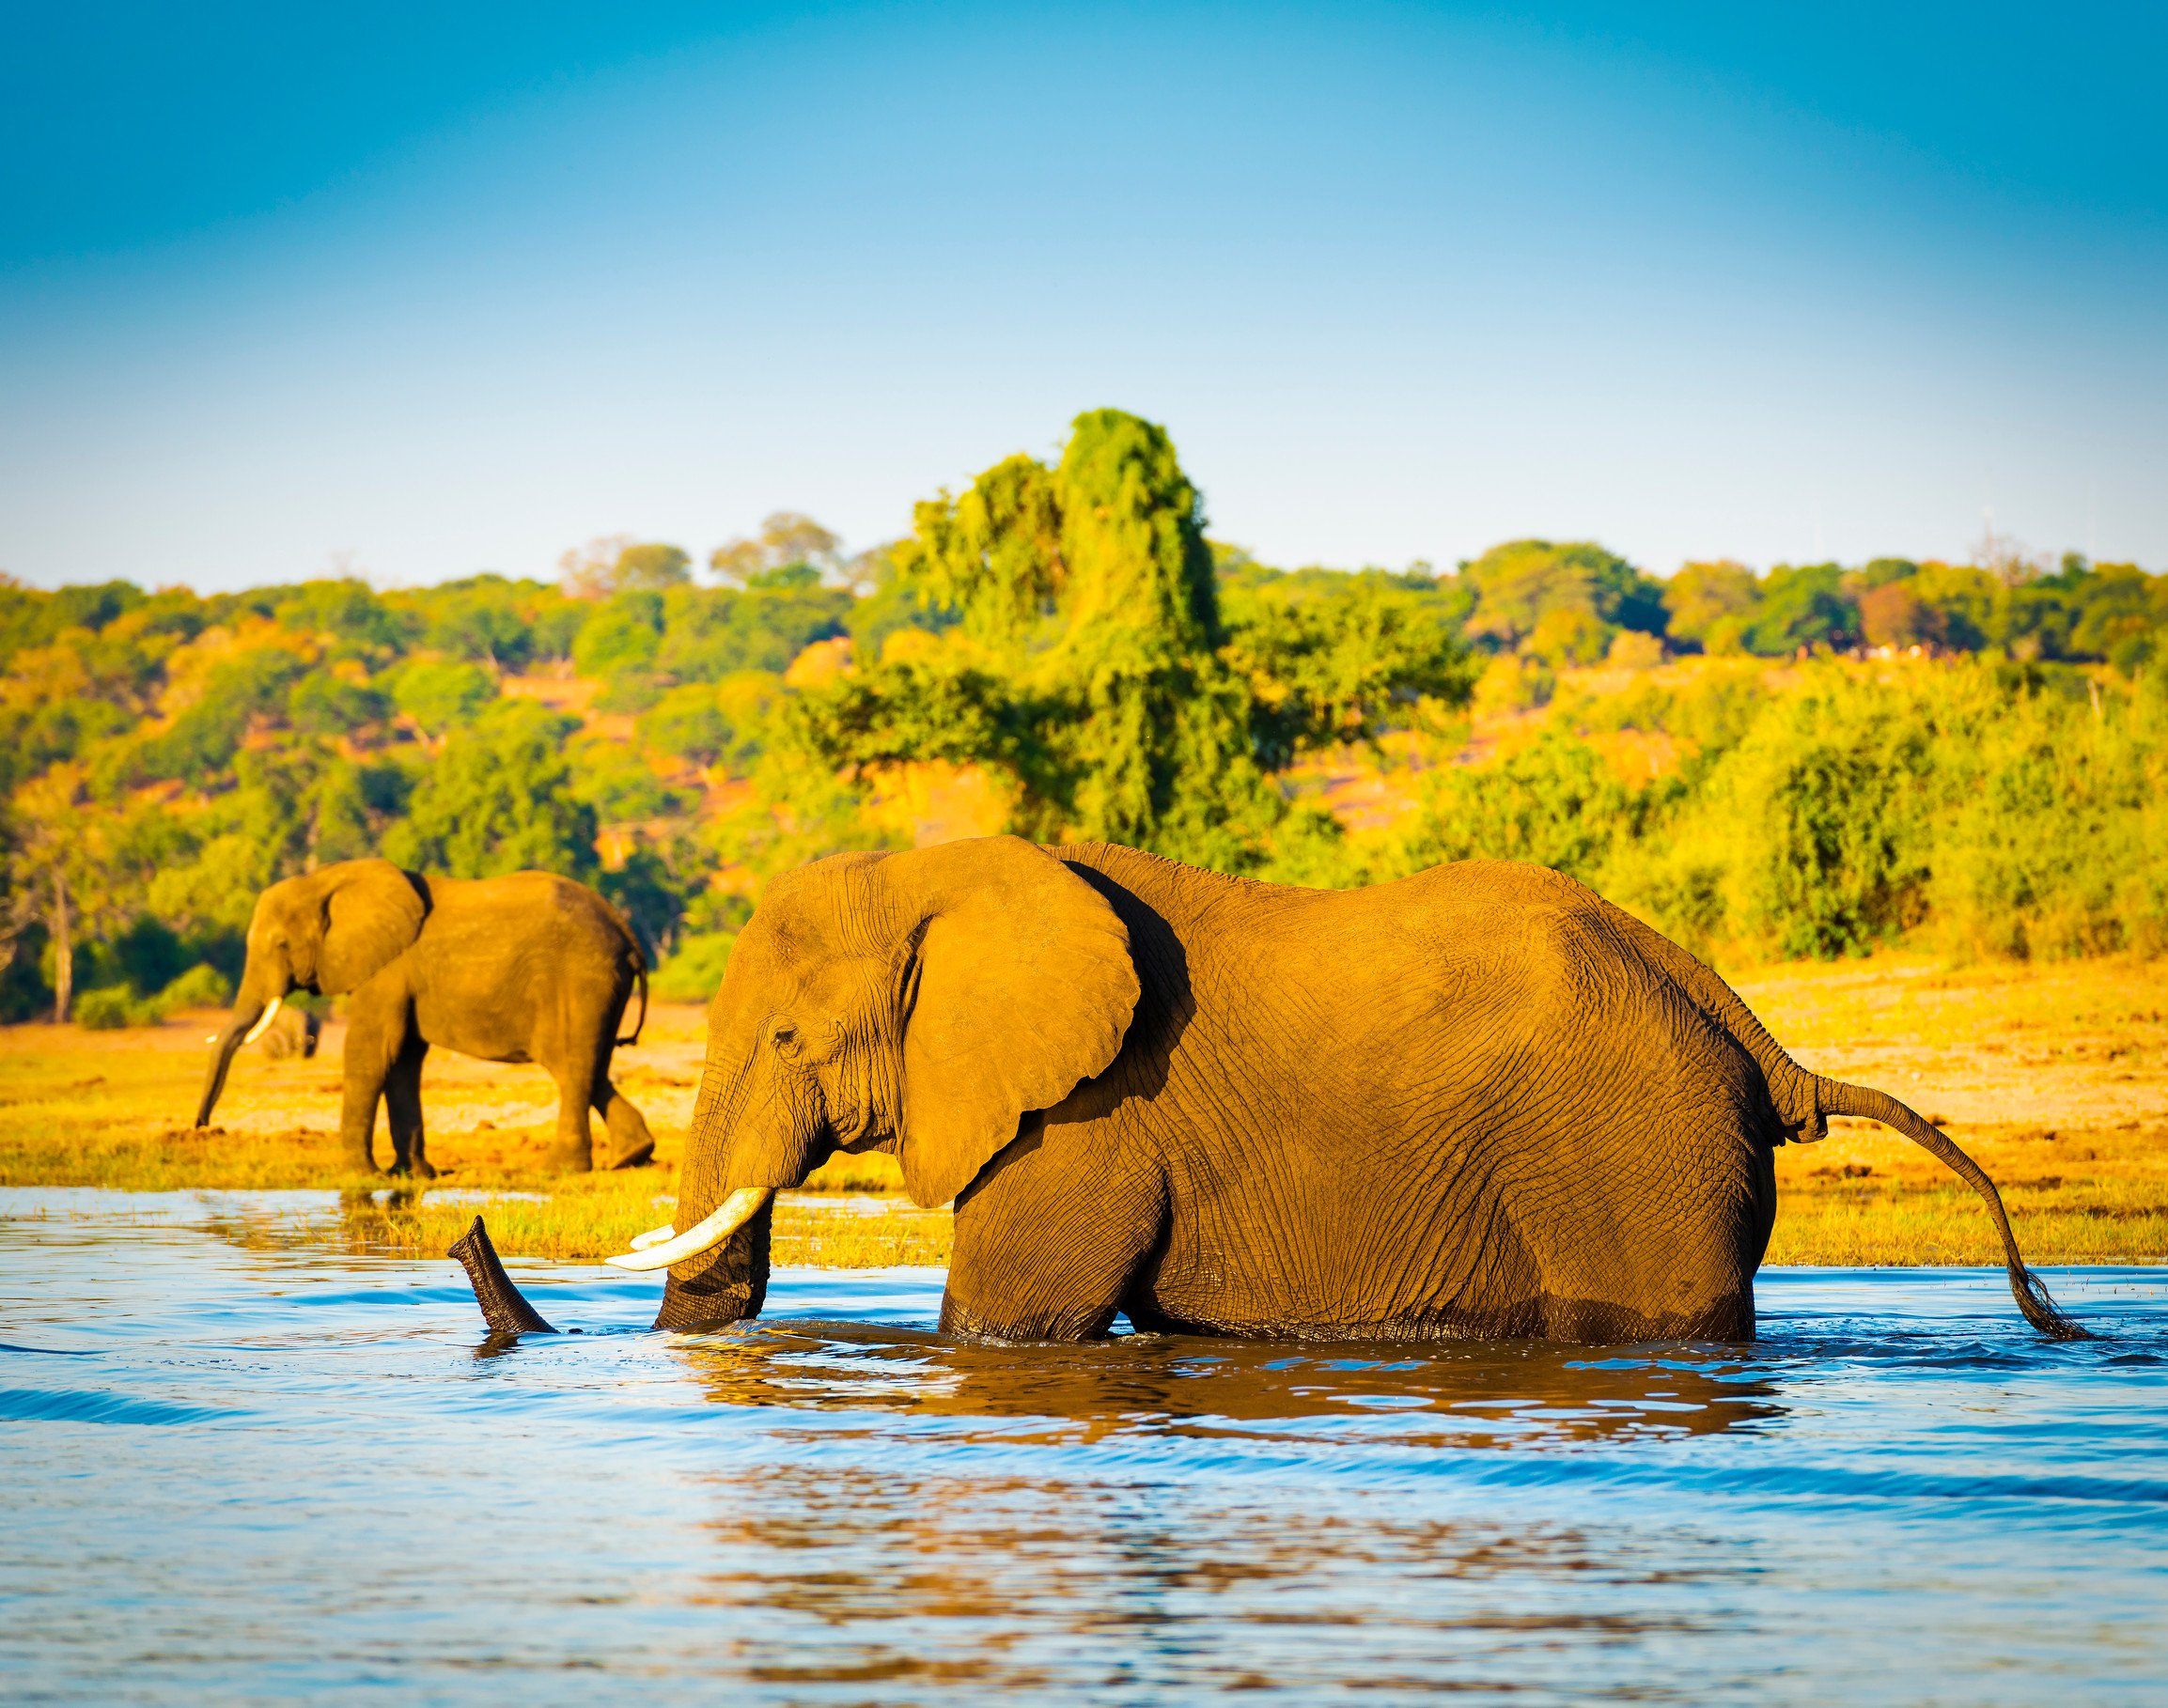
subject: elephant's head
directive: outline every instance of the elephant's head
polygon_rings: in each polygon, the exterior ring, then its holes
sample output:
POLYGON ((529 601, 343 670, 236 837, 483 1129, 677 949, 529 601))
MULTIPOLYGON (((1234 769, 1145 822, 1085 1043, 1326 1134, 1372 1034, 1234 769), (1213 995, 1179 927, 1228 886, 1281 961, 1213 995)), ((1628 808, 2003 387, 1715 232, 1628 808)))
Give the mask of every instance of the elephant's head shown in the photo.
POLYGON ((660 1323, 666 1326, 754 1315, 765 1282, 767 1206, 775 1190, 797 1186, 834 1151, 881 1149, 899 1156, 911 1198, 927 1208, 950 1201, 1015 1137, 1024 1113, 1052 1107, 1115 1060, 1141 992, 1125 925, 1100 893, 1058 860, 1022 839, 999 836, 893 855, 836 855, 775 881, 738 940, 709 1017, 709 1046, 670 1236, 612 1262, 628 1268, 670 1268, 660 1323))
POLYGON ((387 861, 373 859, 337 863, 271 886, 258 899, 248 933, 246 963, 228 1026, 215 1036, 195 1125, 207 1126, 222 1091, 236 1049, 269 1027, 286 995, 297 987, 326 996, 349 992, 411 945, 428 913, 427 894, 419 880, 387 861))

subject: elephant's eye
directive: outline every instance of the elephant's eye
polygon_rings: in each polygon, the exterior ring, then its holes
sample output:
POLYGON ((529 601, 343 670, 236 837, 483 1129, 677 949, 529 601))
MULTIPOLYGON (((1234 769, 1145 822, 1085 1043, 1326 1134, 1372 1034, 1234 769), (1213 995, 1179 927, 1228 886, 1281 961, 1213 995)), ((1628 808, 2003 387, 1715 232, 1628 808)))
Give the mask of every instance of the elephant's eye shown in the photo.
POLYGON ((778 1053, 788 1059, 795 1059, 801 1051, 801 1042, 795 1027, 786 1024, 775 1026, 771 1039, 778 1053))

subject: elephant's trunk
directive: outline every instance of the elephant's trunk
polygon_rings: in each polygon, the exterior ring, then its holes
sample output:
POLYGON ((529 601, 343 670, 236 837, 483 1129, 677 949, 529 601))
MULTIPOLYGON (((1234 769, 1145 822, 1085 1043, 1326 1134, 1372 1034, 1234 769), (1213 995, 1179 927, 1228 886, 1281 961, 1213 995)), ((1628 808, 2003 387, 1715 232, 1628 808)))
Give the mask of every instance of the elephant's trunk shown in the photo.
POLYGON ((466 1234, 449 1249, 447 1255, 460 1262, 466 1272, 484 1319, 492 1335, 558 1332, 527 1301, 505 1271, 488 1235, 482 1218, 477 1215, 466 1234))
POLYGON ((284 995, 273 996, 267 1002, 249 994, 245 986, 227 1027, 210 1040, 213 1047, 207 1071, 195 1126, 199 1128, 206 1127, 224 1089, 234 1054, 242 1045, 256 1041, 274 1019, 282 1004, 284 995))
POLYGON ((689 1277, 680 1277, 681 1266, 669 1272, 654 1328, 686 1329, 716 1327, 757 1316, 763 1307, 770 1271, 772 1197, 766 1194, 756 1212, 710 1252, 711 1261, 689 1277))

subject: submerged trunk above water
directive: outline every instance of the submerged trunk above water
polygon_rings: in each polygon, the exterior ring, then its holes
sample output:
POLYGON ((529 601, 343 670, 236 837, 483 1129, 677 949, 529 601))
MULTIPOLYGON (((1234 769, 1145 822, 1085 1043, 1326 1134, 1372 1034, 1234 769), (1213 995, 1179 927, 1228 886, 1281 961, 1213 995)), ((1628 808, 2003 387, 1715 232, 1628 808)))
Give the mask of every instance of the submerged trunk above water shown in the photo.
POLYGON ((525 1332, 557 1333, 523 1296, 504 1269, 486 1231, 483 1219, 477 1215, 466 1234, 451 1247, 446 1255, 461 1263, 491 1334, 514 1334, 525 1332))

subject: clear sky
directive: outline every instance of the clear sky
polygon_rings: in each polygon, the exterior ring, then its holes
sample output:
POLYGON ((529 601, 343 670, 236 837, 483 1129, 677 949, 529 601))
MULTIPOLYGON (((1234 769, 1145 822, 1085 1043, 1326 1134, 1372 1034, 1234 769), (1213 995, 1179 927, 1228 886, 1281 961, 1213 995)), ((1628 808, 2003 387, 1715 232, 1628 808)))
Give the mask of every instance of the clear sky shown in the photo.
POLYGON ((2032 548, 2168 567, 2168 131, 2160 118, 2168 11, 2156 5, 1664 7, 687 5, 102 5, 13 8, 0 110, 0 568, 39 586, 114 576, 212 590, 357 567, 391 585, 488 570, 548 576, 567 547, 620 532, 705 551, 783 506, 809 511, 859 547, 907 530, 912 504, 1019 449, 1053 453, 1077 411, 1115 404, 1167 424, 1222 536, 1280 564, 1449 563, 1517 535, 1598 538, 1660 574, 1694 556, 1770 562, 1968 553, 1985 519, 2032 548))

